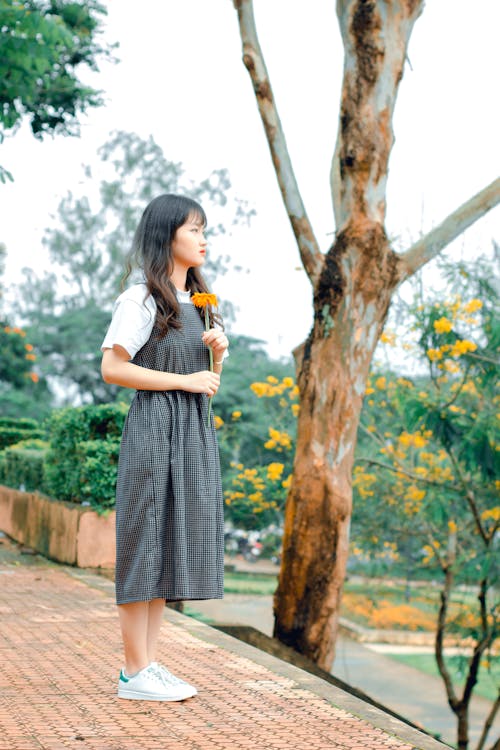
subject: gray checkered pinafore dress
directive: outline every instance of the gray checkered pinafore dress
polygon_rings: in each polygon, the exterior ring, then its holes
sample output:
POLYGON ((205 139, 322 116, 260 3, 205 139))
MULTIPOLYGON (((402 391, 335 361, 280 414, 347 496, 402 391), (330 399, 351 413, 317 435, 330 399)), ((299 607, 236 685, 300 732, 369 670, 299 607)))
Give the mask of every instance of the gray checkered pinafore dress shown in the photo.
MULTIPOLYGON (((115 584, 117 604, 163 598, 169 601, 223 598, 224 556, 223 502, 218 449, 213 421, 207 426, 207 395, 174 390, 170 391, 136 391, 123 430, 118 470, 116 501, 116 525, 117 547, 115 584)), ((209 353, 201 338, 204 328, 199 313, 192 303, 180 303, 181 329, 170 329, 165 337, 158 339, 155 326, 149 339, 132 360, 134 364, 152 369, 184 374, 209 369, 209 353)))

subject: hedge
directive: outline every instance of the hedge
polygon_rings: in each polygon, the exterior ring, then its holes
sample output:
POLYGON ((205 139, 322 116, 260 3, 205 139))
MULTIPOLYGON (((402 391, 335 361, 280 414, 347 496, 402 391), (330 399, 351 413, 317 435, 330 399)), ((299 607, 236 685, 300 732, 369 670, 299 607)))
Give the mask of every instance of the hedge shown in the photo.
POLYGON ((44 478, 46 490, 51 497, 78 503, 87 502, 100 513, 114 506, 116 475, 120 441, 124 420, 129 407, 125 404, 107 404, 96 406, 71 407, 55 412, 50 419, 48 425, 49 439, 49 448, 45 456, 44 469, 44 478))
POLYGON ((20 419, 5 417, 0 417, 0 451, 11 445, 17 444, 21 441, 33 438, 36 439, 43 439, 45 436, 45 431, 36 420, 26 418, 20 419))
POLYGON ((29 439, 8 447, 0 453, 0 483, 24 491, 44 491, 44 457, 48 444, 41 440, 29 439))

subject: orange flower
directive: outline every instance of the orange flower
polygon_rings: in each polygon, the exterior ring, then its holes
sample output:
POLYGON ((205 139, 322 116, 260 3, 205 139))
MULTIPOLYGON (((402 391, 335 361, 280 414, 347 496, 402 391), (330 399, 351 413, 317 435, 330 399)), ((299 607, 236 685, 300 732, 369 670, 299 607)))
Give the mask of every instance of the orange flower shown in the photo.
POLYGON ((217 307, 218 303, 217 297, 215 294, 207 293, 194 293, 191 297, 193 304, 197 307, 205 307, 209 305, 217 307))
POLYGON ((33 346, 30 344, 25 344, 25 349, 30 352, 33 351, 33 346))
POLYGON ((30 374, 29 372, 29 377, 30 377, 33 383, 37 383, 39 381, 39 377, 36 373, 32 372, 30 374))
MULTIPOLYGON (((210 326, 208 306, 217 306, 218 304, 217 298, 215 294, 207 293, 195 293, 190 297, 195 307, 204 308, 205 330, 208 331, 210 326)), ((212 398, 210 395, 208 403, 207 426, 210 424, 210 419, 212 403, 212 398)), ((212 349, 209 346, 209 355, 210 371, 213 372, 214 368, 212 349)))

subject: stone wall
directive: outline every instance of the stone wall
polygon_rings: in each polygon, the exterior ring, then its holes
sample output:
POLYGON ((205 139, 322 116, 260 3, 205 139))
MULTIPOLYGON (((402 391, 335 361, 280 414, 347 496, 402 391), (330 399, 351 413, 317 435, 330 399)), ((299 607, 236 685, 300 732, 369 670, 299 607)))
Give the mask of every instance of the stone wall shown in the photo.
POLYGON ((55 561, 87 568, 114 568, 116 550, 115 541, 115 512, 104 515, 99 515, 93 510, 69 503, 51 499, 37 493, 23 492, 0 485, 0 529, 13 539, 55 561))

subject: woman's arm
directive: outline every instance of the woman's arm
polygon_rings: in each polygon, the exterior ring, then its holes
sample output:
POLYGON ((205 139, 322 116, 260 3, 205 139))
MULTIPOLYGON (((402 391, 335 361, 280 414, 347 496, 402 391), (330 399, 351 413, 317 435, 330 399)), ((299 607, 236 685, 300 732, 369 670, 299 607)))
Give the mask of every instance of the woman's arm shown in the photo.
POLYGON ((101 369, 103 380, 108 383, 140 390, 164 391, 169 390, 183 390, 195 393, 204 393, 211 397, 216 394, 220 384, 220 377, 218 372, 202 371, 186 375, 159 371, 146 368, 133 364, 127 351, 116 343, 112 349, 105 349, 103 353, 101 369))

